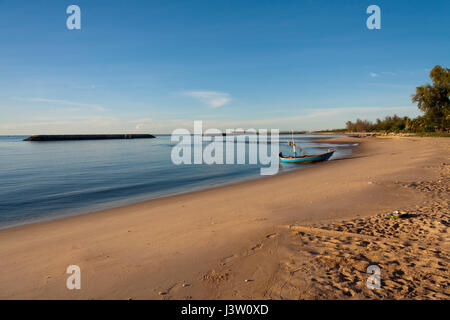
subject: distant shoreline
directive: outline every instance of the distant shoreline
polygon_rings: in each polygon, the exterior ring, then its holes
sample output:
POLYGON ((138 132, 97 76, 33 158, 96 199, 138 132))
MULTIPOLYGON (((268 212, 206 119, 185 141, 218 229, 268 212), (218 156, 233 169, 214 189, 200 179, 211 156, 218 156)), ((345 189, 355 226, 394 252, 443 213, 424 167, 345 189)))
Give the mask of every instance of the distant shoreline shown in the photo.
POLYGON ((155 138, 155 136, 150 134, 88 134, 84 135, 34 135, 24 139, 24 141, 69 141, 90 140, 98 140, 121 139, 136 139, 155 138))

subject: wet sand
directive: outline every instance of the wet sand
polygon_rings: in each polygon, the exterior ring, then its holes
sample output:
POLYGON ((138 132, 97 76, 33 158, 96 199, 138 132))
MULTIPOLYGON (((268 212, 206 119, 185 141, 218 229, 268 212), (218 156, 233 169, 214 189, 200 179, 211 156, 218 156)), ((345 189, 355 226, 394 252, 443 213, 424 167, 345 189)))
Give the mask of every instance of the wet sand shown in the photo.
POLYGON ((104 299, 108 298, 129 299, 318 299, 391 298, 400 299, 422 298, 443 299, 449 297, 449 257, 448 220, 450 139, 442 138, 356 138, 346 137, 326 141, 361 143, 350 158, 318 164, 310 168, 248 182, 182 195, 164 198, 95 213, 8 229, 0 231, 0 299, 104 299), (67 290, 66 285, 66 267, 77 264, 81 269, 81 290, 67 290), (371 290, 365 285, 368 265, 378 265, 381 270, 381 289, 371 290), (405 213, 397 219, 386 219, 383 215, 395 209, 405 213))

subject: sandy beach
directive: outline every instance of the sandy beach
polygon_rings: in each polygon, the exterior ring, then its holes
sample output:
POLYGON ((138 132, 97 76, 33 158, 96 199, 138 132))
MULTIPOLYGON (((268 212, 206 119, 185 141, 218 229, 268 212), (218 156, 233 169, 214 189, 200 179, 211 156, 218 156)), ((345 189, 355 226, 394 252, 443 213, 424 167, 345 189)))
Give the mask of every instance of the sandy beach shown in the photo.
POLYGON ((0 230, 0 299, 366 299, 449 299, 450 274, 448 268, 450 253, 448 230, 449 222, 450 140, 446 138, 394 137, 347 137, 326 140, 338 143, 347 142, 359 144, 349 158, 317 164, 313 167, 258 180, 160 199, 84 215, 0 230), (81 290, 67 290, 66 285, 66 267, 77 264, 81 270, 81 290), (378 265, 381 270, 382 287, 371 291, 366 285, 368 265, 378 265), (385 219, 384 214, 399 210, 401 214, 398 219, 385 219))

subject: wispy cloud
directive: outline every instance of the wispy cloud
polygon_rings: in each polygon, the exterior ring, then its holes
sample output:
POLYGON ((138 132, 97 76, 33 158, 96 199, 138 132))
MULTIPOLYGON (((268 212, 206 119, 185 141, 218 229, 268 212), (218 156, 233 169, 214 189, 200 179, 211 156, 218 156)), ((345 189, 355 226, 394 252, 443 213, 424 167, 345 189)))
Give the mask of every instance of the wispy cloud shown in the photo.
POLYGON ((363 107, 343 107, 312 109, 305 109, 301 112, 290 115, 281 115, 274 117, 259 117, 261 114, 248 118, 222 115, 207 119, 197 115, 180 118, 169 118, 165 119, 151 118, 144 116, 140 118, 128 119, 117 116, 110 116, 102 114, 96 115, 72 115, 74 114, 27 116, 20 119, 10 119, 0 118, 0 134, 58 134, 81 133, 128 133, 132 132, 153 133, 169 133, 178 128, 185 128, 192 131, 193 120, 204 120, 204 129, 209 128, 227 129, 232 128, 268 128, 266 129, 277 128, 284 130, 294 129, 299 130, 312 130, 341 127, 345 126, 345 122, 349 120, 353 121, 357 118, 372 120, 393 114, 415 116, 420 114, 416 106, 400 106, 378 107, 371 106, 363 107))
POLYGON ((345 122, 349 120, 354 120, 358 118, 373 120, 379 117, 381 118, 387 115, 391 115, 395 113, 401 115, 414 115, 419 112, 416 106, 396 106, 392 107, 342 107, 318 109, 306 109, 303 114, 295 114, 291 116, 266 118, 243 120, 205 120, 205 127, 210 127, 222 129, 229 128, 273 128, 288 129, 292 128, 306 130, 326 129, 345 126, 345 122))
POLYGON ((393 72, 388 71, 385 71, 377 73, 373 72, 369 72, 369 76, 373 78, 383 77, 388 76, 396 76, 397 74, 393 72))
POLYGON ((184 91, 183 95, 195 98, 199 100, 207 105, 212 108, 218 108, 223 106, 232 100, 231 95, 227 93, 220 92, 214 91, 184 91))
POLYGON ((105 108, 103 106, 96 104, 89 104, 76 102, 65 100, 54 99, 42 98, 13 98, 14 100, 21 101, 30 102, 41 103, 45 103, 59 105, 74 107, 75 107, 76 110, 83 109, 90 109, 98 111, 105 111, 105 108))

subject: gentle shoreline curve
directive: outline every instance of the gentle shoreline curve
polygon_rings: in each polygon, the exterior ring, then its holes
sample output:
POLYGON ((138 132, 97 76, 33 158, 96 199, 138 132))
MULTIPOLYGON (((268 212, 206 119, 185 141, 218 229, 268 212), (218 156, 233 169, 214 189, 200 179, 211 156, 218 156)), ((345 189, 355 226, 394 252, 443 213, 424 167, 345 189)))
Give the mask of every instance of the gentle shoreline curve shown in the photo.
MULTIPOLYGON (((47 216, 46 215, 27 219, 28 220, 12 221, 6 223, 0 224, 0 230, 8 229, 17 227, 63 219, 71 217, 95 213, 111 209, 125 207, 130 205, 148 201, 153 201, 158 199, 195 193, 216 188, 230 186, 234 185, 266 178, 270 178, 273 176, 268 176, 256 175, 258 176, 241 177, 233 180, 220 183, 213 186, 200 186, 194 187, 189 190, 183 190, 175 191, 165 195, 153 196, 150 195, 145 198, 142 197, 138 200, 123 199, 104 204, 94 209, 92 208, 86 208, 70 210, 69 212, 57 213, 47 216)), ((324 142, 333 144, 333 137, 331 136, 326 138, 320 137, 312 140, 313 143, 322 143, 324 142)), ((356 145, 344 147, 340 145, 340 149, 352 149, 356 145)), ((280 171, 276 175, 282 175, 289 172, 280 171)), ((346 143, 338 140, 339 144, 346 143)))
MULTIPOLYGON (((95 213, 0 230, 0 298, 7 299, 26 298, 60 299, 115 298, 179 298, 222 297, 217 291, 216 283, 226 283, 230 275, 211 273, 218 264, 226 263, 240 252, 246 251, 250 254, 259 249, 260 239, 275 233, 280 225, 293 224, 324 223, 342 219, 368 216, 397 207, 410 208, 423 202, 426 197, 421 193, 399 186, 395 181, 410 182, 431 179, 437 175, 433 167, 449 158, 448 142, 431 138, 342 138, 360 144, 354 154, 348 158, 321 164, 304 170, 290 172, 273 177, 191 193, 163 198, 95 213), (65 286, 67 265, 78 264, 82 272, 82 290, 67 290, 65 286), (192 285, 182 287, 183 282, 192 285)), ((257 261, 252 267, 258 269, 257 261)))

